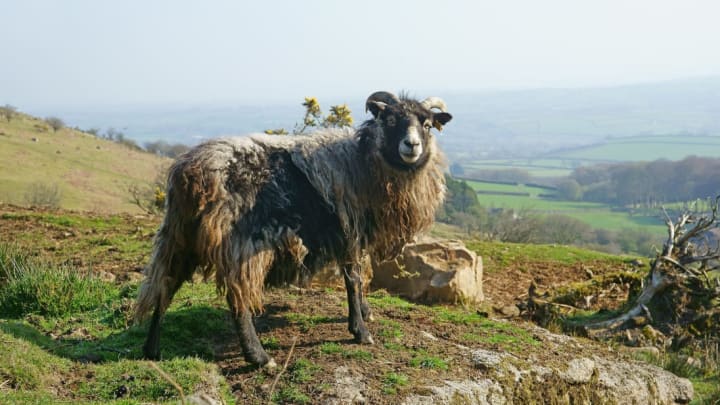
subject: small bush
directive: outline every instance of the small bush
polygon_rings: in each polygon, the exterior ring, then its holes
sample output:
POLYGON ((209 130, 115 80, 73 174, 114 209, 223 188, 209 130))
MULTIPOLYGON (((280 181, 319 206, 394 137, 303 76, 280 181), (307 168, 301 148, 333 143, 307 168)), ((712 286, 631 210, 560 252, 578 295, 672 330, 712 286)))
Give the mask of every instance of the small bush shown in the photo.
POLYGON ((25 203, 31 206, 53 208, 59 208, 62 195, 62 193, 57 184, 49 184, 38 182, 30 185, 30 186, 25 195, 25 203))
POLYGON ((52 117, 49 117, 45 118, 45 123, 56 132, 61 129, 62 129, 66 126, 64 121, 60 118, 51 116, 52 117))
POLYGON ((96 308, 117 296, 118 292, 113 286, 89 275, 79 273, 69 268, 57 267, 29 259, 17 250, 4 245, 0 245, 0 316, 18 318, 32 313, 47 316, 60 316, 96 308))

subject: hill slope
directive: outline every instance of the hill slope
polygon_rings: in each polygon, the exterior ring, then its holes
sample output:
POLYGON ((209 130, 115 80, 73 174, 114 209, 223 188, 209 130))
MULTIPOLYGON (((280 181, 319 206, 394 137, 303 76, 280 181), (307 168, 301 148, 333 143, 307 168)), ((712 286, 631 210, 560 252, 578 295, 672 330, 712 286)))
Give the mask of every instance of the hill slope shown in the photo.
POLYGON ((132 184, 146 184, 154 179, 168 160, 75 130, 66 128, 53 132, 42 120, 23 114, 18 114, 9 122, 0 120, 0 201, 21 204, 25 203, 27 194, 33 185, 52 188, 56 184, 61 194, 60 204, 61 208, 107 212, 135 212, 139 210, 130 201, 128 187, 132 184))
MULTIPOLYGON (((0 271, 14 263, 30 264, 0 283, 0 339, 7 349, 0 352, 0 403, 98 403, 120 399, 123 403, 176 402, 182 391, 232 403, 370 403, 374 404, 465 403, 622 403, 621 398, 633 403, 686 403, 694 394, 689 382, 593 342, 552 334, 524 321, 492 319, 483 309, 420 305, 394 297, 381 290, 368 295, 376 319, 368 325, 377 341, 376 345, 354 345, 346 328, 346 295, 341 287, 273 289, 267 291, 265 312, 255 319, 264 346, 285 368, 273 371, 251 367, 242 359, 224 298, 216 296, 213 283, 187 283, 178 293, 165 318, 161 342, 164 358, 155 364, 142 360, 140 349, 148 327, 131 323, 132 305, 138 286, 138 266, 147 261, 151 238, 159 217, 90 215, 72 212, 31 210, 0 204, 0 271), (49 272, 72 275, 60 281, 63 288, 35 288, 49 272), (107 281, 77 279, 91 269, 107 281), (71 299, 54 306, 58 291, 71 299), (157 371, 158 367, 177 384, 171 386, 157 371), (13 241, 21 253, 17 254, 2 241, 13 241), (25 305, 15 305, 18 296, 25 305)), ((582 264, 588 264, 596 275, 623 265, 622 258, 562 247, 475 243, 469 247, 485 256, 490 306, 514 300, 534 275, 539 284, 549 287, 583 277, 582 264)))

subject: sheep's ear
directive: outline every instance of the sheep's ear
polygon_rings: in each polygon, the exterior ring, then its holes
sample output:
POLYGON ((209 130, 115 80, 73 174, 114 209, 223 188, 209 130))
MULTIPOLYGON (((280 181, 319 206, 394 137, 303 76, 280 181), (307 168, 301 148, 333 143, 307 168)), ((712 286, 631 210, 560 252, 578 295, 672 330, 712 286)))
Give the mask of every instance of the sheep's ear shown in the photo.
POLYGON ((370 100, 372 101, 367 101, 366 107, 366 111, 369 110, 376 119, 380 113, 387 107, 387 104, 383 102, 370 100))
POLYGON ((441 131, 444 125, 452 119, 452 115, 449 113, 443 112, 439 112, 441 113, 435 113, 433 116, 433 126, 439 131, 441 131))

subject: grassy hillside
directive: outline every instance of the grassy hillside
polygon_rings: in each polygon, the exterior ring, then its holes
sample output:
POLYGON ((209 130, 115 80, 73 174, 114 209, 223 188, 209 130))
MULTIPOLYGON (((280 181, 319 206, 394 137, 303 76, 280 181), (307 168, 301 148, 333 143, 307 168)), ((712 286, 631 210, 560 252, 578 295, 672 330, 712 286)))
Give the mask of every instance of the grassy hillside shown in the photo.
POLYGON ((167 161, 152 154, 132 150, 125 146, 78 131, 66 128, 54 132, 42 120, 19 113, 9 122, 0 119, 0 201, 23 205, 32 186, 51 187, 57 186, 61 194, 60 206, 69 209, 88 210, 102 212, 135 212, 139 209, 130 203, 128 186, 135 183, 143 184, 153 180, 167 161))
MULTIPOLYGON (((132 324, 132 305, 138 289, 138 268, 147 261, 151 238, 160 218, 125 215, 88 215, 76 212, 31 210, 0 204, 0 339, 5 350, 0 351, 0 403, 177 403, 183 394, 204 393, 228 403, 315 403, 332 396, 339 366, 362 371, 368 403, 400 403, 405 396, 421 392, 425 385, 482 374, 457 345, 505 351, 520 359, 567 363, 546 347, 529 324, 516 320, 500 321, 486 315, 496 307, 514 304, 534 281, 542 291, 575 283, 588 282, 588 268, 595 276, 615 279, 618 272, 643 274, 627 263, 629 259, 570 247, 478 242, 468 242, 468 247, 483 256, 487 306, 479 309, 420 305, 394 297, 378 290, 368 296, 376 318, 369 326, 378 344, 369 347, 351 344, 345 323, 346 311, 344 290, 329 288, 268 290, 266 311, 256 320, 264 346, 278 362, 289 361, 283 374, 249 367, 242 359, 224 299, 216 296, 214 284, 198 282, 182 287, 167 314, 161 340, 163 359, 155 364, 141 359, 140 350, 148 324, 132 324), (440 339, 428 340, 427 332, 440 339)), ((716 392, 717 374, 693 376, 699 399, 716 392)), ((598 345, 586 345, 581 353, 568 346, 570 356, 607 355, 598 345)), ((602 302, 613 309, 625 299, 622 294, 602 302)))

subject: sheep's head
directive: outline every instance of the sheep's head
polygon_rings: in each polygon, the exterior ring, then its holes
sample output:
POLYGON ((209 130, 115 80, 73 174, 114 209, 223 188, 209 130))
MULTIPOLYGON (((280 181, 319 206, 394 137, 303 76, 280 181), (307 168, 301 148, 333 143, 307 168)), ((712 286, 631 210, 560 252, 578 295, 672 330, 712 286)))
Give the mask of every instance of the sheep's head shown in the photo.
POLYGON ((431 128, 441 130, 443 126, 452 119, 452 115, 448 113, 446 105, 440 98, 430 97, 422 101, 413 100, 404 96, 398 97, 391 93, 381 91, 372 94, 366 101, 366 110, 370 111, 374 117, 379 130, 375 139, 375 145, 389 164, 394 167, 403 170, 419 168, 426 164, 434 151, 434 142, 431 128))

